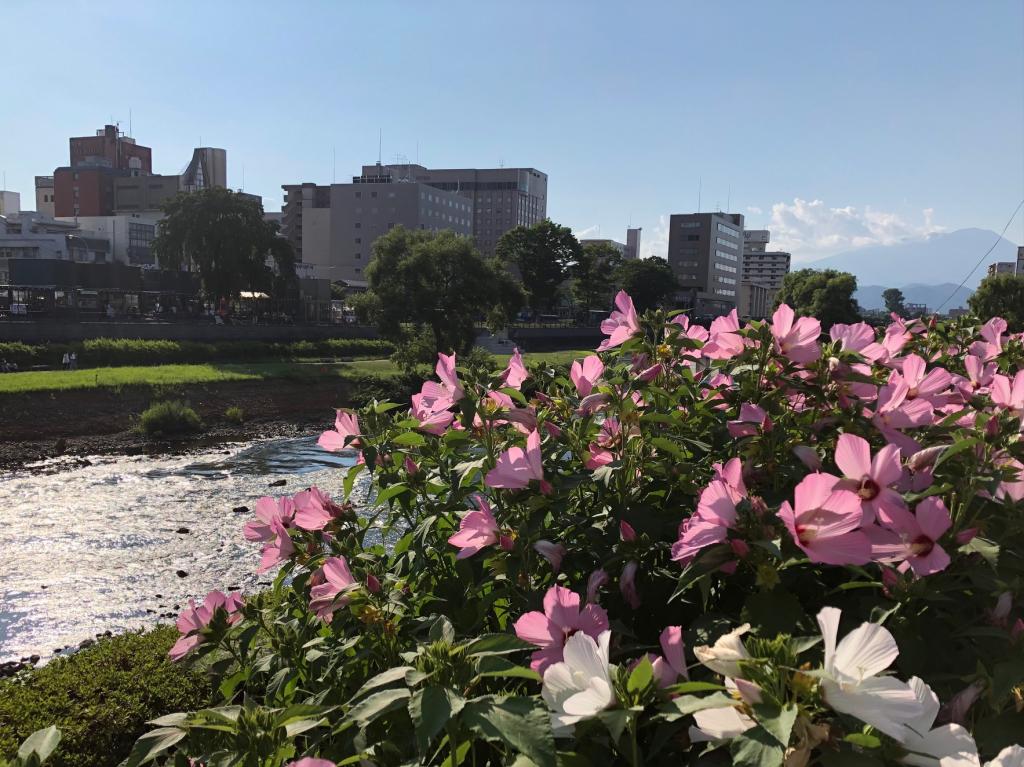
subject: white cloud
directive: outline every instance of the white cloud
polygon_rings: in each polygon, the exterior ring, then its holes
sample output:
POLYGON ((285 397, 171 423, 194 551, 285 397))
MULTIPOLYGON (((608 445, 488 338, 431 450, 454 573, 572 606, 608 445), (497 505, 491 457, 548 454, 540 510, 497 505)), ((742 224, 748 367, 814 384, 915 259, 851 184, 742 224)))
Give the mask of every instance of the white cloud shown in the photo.
POLYGON ((908 221, 897 214, 866 207, 860 209, 850 206, 839 208, 828 207, 822 200, 807 201, 796 197, 791 204, 780 202, 772 206, 770 222, 767 227, 771 232, 771 248, 792 252, 794 261, 810 261, 843 251, 873 245, 887 245, 909 240, 920 239, 945 229, 933 223, 933 209, 923 209, 919 223, 908 221))
POLYGON ((643 230, 640 249, 642 258, 653 256, 667 259, 670 228, 668 215, 659 215, 657 225, 643 230))
POLYGON ((761 207, 755 206, 747 206, 747 212, 752 215, 760 215, 764 213, 761 207))
POLYGON ((573 230, 573 233, 577 239, 589 239, 596 238, 600 231, 600 226, 595 224, 580 230, 573 230))

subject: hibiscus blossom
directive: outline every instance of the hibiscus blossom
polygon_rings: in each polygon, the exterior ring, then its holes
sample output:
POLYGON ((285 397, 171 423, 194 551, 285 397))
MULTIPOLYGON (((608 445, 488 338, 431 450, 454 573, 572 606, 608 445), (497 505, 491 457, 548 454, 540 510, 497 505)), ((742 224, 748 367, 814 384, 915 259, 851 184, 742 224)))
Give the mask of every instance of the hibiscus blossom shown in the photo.
POLYGON ((532 655, 531 668, 541 674, 551 665, 562 660, 564 647, 568 639, 577 632, 581 632, 596 640, 609 626, 607 613, 598 605, 591 603, 580 609, 580 595, 558 585, 549 588, 543 600, 544 612, 535 611, 524 614, 515 622, 515 631, 519 638, 540 648, 532 655))

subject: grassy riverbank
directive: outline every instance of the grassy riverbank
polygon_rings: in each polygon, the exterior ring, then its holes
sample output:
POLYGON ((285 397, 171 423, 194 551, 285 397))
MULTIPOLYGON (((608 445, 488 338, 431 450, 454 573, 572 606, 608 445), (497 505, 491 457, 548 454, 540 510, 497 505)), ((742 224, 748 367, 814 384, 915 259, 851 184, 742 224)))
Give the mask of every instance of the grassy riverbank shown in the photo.
MULTIPOLYGON (((0 375, 0 395, 21 393, 134 386, 152 386, 157 387, 280 379, 299 381, 320 381, 340 377, 363 376, 398 376, 402 371, 387 359, 373 359, 348 362, 326 363, 312 360, 288 362, 174 364, 143 366, 129 366, 67 371, 62 370, 9 373, 0 375)), ((526 356, 527 363, 542 362, 553 365, 567 365, 585 352, 568 351, 531 354, 526 356)), ((505 365, 508 357, 496 357, 496 365, 505 365)))

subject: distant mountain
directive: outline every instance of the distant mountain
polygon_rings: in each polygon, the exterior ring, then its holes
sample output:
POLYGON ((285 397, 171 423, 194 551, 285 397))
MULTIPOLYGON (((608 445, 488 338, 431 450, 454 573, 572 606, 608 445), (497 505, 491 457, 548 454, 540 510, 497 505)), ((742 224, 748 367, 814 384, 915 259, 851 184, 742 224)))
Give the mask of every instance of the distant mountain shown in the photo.
MULTIPOLYGON (((943 306, 943 312, 955 308, 967 307, 967 300, 974 292, 966 287, 958 288, 958 283, 943 283, 938 285, 920 284, 896 285, 903 292, 906 303, 924 304, 934 311, 953 294, 952 298, 943 306)), ((882 293, 890 286, 870 285, 860 285, 855 296, 862 309, 885 309, 882 293)))
MULTIPOLYGON (((946 233, 934 234, 922 239, 881 246, 870 246, 845 252, 799 266, 820 269, 831 268, 856 274, 859 285, 892 287, 909 286, 933 286, 943 283, 951 283, 945 295, 963 280, 967 273, 999 237, 994 231, 969 228, 946 233)), ((973 290, 986 275, 988 265, 995 262, 1016 260, 1016 245, 1002 238, 967 281, 966 287, 973 290)))

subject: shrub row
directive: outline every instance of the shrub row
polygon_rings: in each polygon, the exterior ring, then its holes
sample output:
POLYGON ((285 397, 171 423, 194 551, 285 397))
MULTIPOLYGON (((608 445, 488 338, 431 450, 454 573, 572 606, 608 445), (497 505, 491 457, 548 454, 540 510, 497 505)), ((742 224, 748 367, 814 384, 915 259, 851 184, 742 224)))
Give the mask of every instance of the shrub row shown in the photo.
POLYGON ((174 400, 155 402, 141 414, 139 425, 141 431, 148 436, 176 436, 196 433, 203 429, 203 424, 198 414, 185 402, 174 400))
POLYGON ((19 342, 0 342, 0 357, 25 369, 40 365, 58 368, 65 353, 76 352, 79 367, 100 367, 216 361, 243 361, 308 357, 386 357, 394 352, 394 346, 386 341, 371 339, 332 339, 290 342, 234 341, 211 343, 181 341, 102 338, 67 344, 50 344, 32 345, 19 342))
POLYGON ((207 705, 211 699, 211 690, 206 677, 170 663, 166 655, 178 634, 172 626, 165 626, 146 633, 131 633, 100 640, 92 647, 66 657, 56 658, 46 666, 0 682, 0 759, 14 756, 20 743, 34 731, 55 723, 63 735, 58 748, 47 764, 56 767, 99 767, 118 763, 127 755, 135 739, 147 729, 144 722, 169 713, 207 705))

